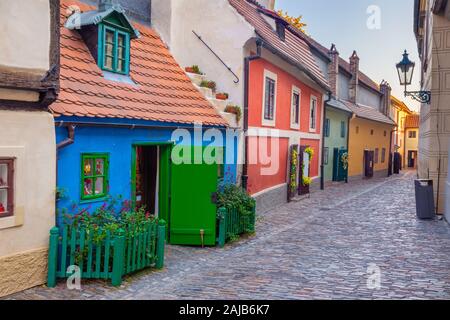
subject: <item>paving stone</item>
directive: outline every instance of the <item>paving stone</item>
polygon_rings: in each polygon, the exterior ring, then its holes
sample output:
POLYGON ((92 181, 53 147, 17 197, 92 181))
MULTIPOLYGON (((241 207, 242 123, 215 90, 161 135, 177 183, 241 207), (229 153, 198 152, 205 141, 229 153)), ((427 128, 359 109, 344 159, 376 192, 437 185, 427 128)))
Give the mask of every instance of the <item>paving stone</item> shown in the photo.
POLYGON ((113 288, 105 281, 82 281, 82 291, 65 289, 65 281, 60 281, 56 289, 38 287, 10 296, 5 299, 267 299, 360 299, 364 300, 405 299, 450 299, 450 276, 448 270, 450 263, 450 226, 444 221, 418 221, 415 216, 414 183, 414 173, 408 172, 394 177, 355 181, 348 184, 334 185, 322 192, 318 191, 304 200, 279 207, 257 218, 257 235, 226 246, 225 249, 167 246, 166 268, 161 272, 144 271, 125 279, 124 285, 119 288, 113 288), (368 266, 373 263, 381 270, 381 289, 368 289, 368 266))

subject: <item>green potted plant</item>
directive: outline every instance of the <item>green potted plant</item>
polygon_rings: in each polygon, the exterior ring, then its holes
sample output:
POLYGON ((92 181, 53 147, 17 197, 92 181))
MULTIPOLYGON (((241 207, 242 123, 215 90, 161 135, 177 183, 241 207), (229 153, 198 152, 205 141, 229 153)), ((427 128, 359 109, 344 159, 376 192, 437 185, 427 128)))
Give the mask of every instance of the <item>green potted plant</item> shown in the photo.
POLYGON ((216 95, 216 99, 221 100, 227 100, 229 97, 228 93, 217 93, 216 95))
POLYGON ((200 83, 200 87, 208 88, 212 90, 214 93, 216 89, 216 83, 213 81, 208 81, 204 80, 200 83))
POLYGON ((186 67, 185 70, 187 73, 191 73, 195 74, 202 75, 202 73, 199 68, 200 67, 196 65, 192 65, 194 66, 186 67))
POLYGON ((231 113, 236 115, 236 119, 238 123, 241 120, 242 116, 242 110, 239 106, 235 105, 228 105, 225 109, 224 111, 227 113, 231 113))

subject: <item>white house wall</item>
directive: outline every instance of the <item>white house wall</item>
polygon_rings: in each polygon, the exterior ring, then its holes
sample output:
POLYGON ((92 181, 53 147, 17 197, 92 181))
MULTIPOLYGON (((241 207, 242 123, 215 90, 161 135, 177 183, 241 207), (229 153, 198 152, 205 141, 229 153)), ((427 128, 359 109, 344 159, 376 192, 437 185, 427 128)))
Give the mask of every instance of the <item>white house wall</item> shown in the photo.
POLYGON ((49 0, 2 0, 0 3, 0 19, 1 23, 0 34, 0 68, 13 69, 26 69, 37 74, 44 74, 49 68, 50 26, 50 9, 49 0))
POLYGON ((208 79, 216 82, 218 91, 223 91, 229 93, 231 102, 243 106, 243 91, 244 53, 243 48, 247 41, 254 36, 254 30, 231 6, 227 0, 152 0, 152 20, 154 26, 168 46, 179 64, 183 67, 194 65, 198 65, 203 72, 207 74, 208 79), (238 76, 241 81, 237 84, 233 83, 236 79, 194 34, 193 30, 197 32, 204 40, 238 76))

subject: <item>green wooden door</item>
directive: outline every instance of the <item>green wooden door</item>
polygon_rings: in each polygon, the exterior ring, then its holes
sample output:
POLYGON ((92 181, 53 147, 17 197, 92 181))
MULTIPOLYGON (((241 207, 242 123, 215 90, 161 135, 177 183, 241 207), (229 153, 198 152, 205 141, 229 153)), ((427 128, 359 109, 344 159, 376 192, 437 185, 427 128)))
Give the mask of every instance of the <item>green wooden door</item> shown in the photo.
POLYGON ((170 220, 170 237, 169 241, 171 244, 186 245, 202 245, 202 233, 203 235, 203 244, 207 246, 214 246, 216 243, 216 206, 212 200, 213 196, 217 190, 218 178, 218 164, 171 164, 171 197, 170 220))
POLYGON ((348 150, 341 149, 340 151, 339 149, 339 164, 338 177, 338 181, 347 181, 348 177, 348 150))

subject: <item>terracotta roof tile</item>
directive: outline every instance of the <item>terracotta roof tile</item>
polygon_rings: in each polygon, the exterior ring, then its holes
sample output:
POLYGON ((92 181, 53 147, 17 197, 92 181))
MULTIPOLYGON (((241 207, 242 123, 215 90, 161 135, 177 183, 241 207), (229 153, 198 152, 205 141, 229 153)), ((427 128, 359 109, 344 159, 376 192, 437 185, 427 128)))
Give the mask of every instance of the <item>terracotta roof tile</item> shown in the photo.
POLYGON ((177 63, 156 32, 149 27, 134 22, 134 27, 140 32, 141 38, 131 41, 131 52, 130 77, 135 84, 111 81, 105 79, 102 72, 78 32, 69 30, 64 27, 66 19, 65 12, 69 5, 77 5, 83 11, 96 9, 76 0, 61 0, 61 90, 58 100, 49 107, 56 116, 79 116, 86 117, 140 119, 162 122, 191 124, 197 121, 206 125, 228 126, 227 123, 195 87, 187 76, 177 63))
POLYGON ((408 115, 406 118, 405 124, 405 128, 419 128, 420 126, 420 115, 416 114, 412 115, 408 115))
POLYGON ((229 2, 246 20, 254 28, 256 33, 267 43, 276 50, 280 52, 288 58, 303 66, 310 74, 310 75, 318 84, 327 89, 329 89, 329 85, 327 80, 318 66, 307 44, 303 39, 298 37, 287 28, 286 30, 285 41, 281 40, 272 27, 263 17, 264 11, 268 16, 273 16, 274 12, 264 9, 262 9, 251 1, 243 0, 229 0, 229 2))

